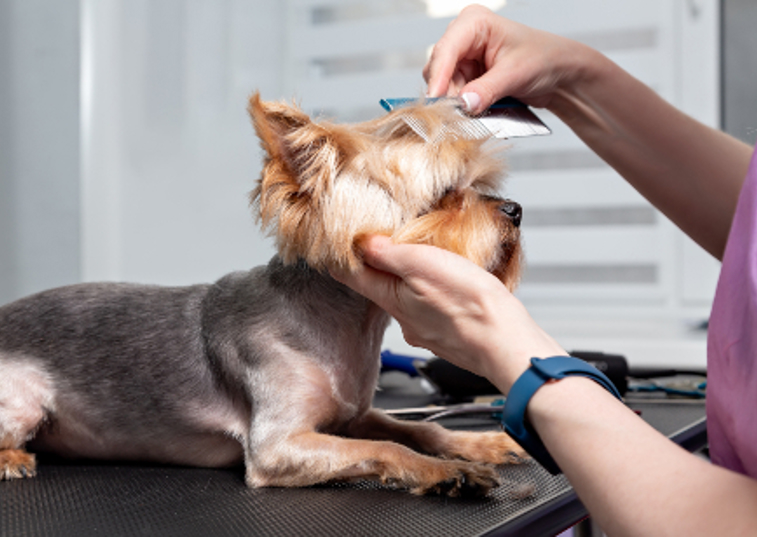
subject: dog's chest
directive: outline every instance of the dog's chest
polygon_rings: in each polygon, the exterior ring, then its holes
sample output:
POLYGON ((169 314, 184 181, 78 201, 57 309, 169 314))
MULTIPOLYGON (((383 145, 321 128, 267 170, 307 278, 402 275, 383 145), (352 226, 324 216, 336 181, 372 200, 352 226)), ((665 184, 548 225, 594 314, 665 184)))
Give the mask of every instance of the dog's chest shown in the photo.
POLYGON ((301 264, 285 265, 275 257, 269 265, 245 275, 228 278, 214 289, 210 298, 206 300, 209 347, 230 374, 244 380, 256 423, 295 423, 307 428, 335 430, 346 425, 370 408, 380 369, 379 356, 383 337, 389 318, 380 308, 330 278, 301 264), (244 352, 229 353, 224 341, 244 341, 244 352))
POLYGON ((311 347, 295 347, 278 340, 268 339, 265 343, 267 358, 250 372, 250 384, 252 407, 257 420, 264 422, 288 423, 296 428, 315 429, 325 432, 338 432, 370 408, 380 369, 378 348, 372 343, 373 337, 368 337, 366 341, 344 337, 336 338, 327 345, 325 341, 318 343, 310 339, 311 347))

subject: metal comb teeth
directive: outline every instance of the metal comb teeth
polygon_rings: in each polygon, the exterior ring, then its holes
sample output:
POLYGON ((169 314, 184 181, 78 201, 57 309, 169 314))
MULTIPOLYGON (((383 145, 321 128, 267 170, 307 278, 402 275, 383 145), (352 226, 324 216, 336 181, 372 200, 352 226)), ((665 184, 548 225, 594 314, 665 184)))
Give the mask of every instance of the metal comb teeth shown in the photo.
POLYGON ((427 125, 414 116, 409 114, 401 116, 404 122, 417 134, 426 142, 431 143, 437 142, 446 138, 485 139, 492 137, 492 132, 483 124, 479 121, 465 116, 462 112, 458 111, 460 119, 451 123, 443 124, 433 136, 429 131, 427 125))
MULTIPOLYGON (((515 99, 507 97, 495 103, 480 116, 469 116, 462 111, 460 99, 446 98, 427 99, 422 102, 430 104, 443 99, 453 101, 456 106, 460 119, 444 126, 433 138, 426 125, 410 114, 401 116, 405 123, 426 142, 434 142, 449 136, 460 137, 470 139, 485 139, 493 137, 504 139, 518 137, 524 137, 551 134, 550 129, 523 103, 515 99)), ((391 111, 420 101, 416 99, 400 98, 402 99, 383 99, 379 102, 384 109, 391 111)))

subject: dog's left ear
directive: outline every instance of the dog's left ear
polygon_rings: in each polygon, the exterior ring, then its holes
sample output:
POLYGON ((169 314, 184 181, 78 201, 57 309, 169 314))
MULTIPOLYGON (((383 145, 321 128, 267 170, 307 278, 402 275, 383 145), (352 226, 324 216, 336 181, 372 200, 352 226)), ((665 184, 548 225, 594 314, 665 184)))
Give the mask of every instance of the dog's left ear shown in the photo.
POLYGON ((315 122, 296 106, 281 102, 263 102, 257 92, 250 98, 248 109, 265 154, 265 164, 258 184, 251 194, 251 204, 257 210, 264 229, 272 232, 276 235, 280 256, 289 262, 301 257, 316 265, 315 254, 309 251, 322 242, 322 237, 313 237, 314 231, 322 228, 314 209, 320 205, 314 200, 320 200, 332 188, 334 180, 346 161, 357 152, 355 137, 343 127, 325 122, 315 122))
POLYGON ((296 107, 282 102, 263 102, 258 91, 249 99, 248 111, 252 119, 254 127, 268 158, 273 159, 283 159, 291 162, 293 155, 285 139, 289 134, 309 124, 311 119, 296 107))
POLYGON ((250 99, 248 109, 262 147, 266 153, 266 160, 268 165, 272 164, 281 172, 287 173, 291 181, 299 185, 300 193, 305 194, 329 183, 347 157, 355 152, 351 137, 343 133, 344 129, 337 125, 315 122, 297 107, 283 102, 263 102, 257 92, 250 99))

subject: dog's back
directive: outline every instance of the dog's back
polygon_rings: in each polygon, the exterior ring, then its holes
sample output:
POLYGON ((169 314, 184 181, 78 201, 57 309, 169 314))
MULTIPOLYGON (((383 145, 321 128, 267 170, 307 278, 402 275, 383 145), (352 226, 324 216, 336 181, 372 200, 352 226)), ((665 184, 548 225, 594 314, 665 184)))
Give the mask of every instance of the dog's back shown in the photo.
POLYGON ((218 431, 218 440, 198 426, 198 421, 209 421, 218 414, 237 415, 225 428, 242 430, 244 408, 233 409, 216 379, 205 354, 201 328, 202 304, 210 286, 164 287, 123 284, 99 283, 69 286, 36 294, 0 308, 0 368, 4 377, 0 389, 0 440, 6 448, 20 437, 34 435, 31 447, 77 457, 144 459, 190 464, 219 465, 241 460, 241 449, 218 431), (213 455, 186 448, 193 442, 201 446, 204 435, 211 440, 213 455))
MULTIPOLYGON (((311 395, 311 385, 323 384, 349 409, 317 425, 337 429, 369 407, 378 373, 378 361, 364 359, 367 354, 378 356, 378 348, 360 350, 365 327, 361 321, 368 302, 332 279, 300 264, 286 266, 275 257, 268 266, 230 274, 211 285, 167 287, 114 283, 81 284, 46 291, 0 307, 0 448, 21 446, 31 435, 30 448, 71 456, 116 459, 144 459, 205 466, 220 466, 242 461, 242 447, 249 436, 251 416, 276 415, 289 426, 302 417, 292 412, 291 400, 311 395)), ((380 318, 375 331, 383 333, 387 321, 380 318)))

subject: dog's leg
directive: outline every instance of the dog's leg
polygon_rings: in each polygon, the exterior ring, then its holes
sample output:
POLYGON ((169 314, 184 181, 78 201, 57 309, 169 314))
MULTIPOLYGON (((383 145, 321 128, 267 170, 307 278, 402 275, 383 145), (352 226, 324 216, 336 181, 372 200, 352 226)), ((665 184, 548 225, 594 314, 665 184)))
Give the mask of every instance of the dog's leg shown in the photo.
POLYGON ((451 431, 435 423, 404 421, 395 419, 376 409, 371 409, 353 424, 349 432, 352 437, 394 441, 424 453, 447 458, 455 458, 494 464, 518 463, 528 456, 524 450, 504 432, 479 432, 451 431))
POLYGON ((31 477, 36 475, 36 463, 35 456, 21 449, 2 449, 0 452, 0 480, 6 480, 18 478, 31 477))
POLYGON ((378 479, 383 483, 407 489, 416 494, 483 495, 499 484, 498 474, 491 466, 459 460, 444 460, 420 454, 404 446, 395 443, 343 438, 314 432, 303 432, 275 442, 265 441, 256 452, 248 454, 246 474, 248 484, 253 487, 277 486, 290 487, 301 487, 335 480, 378 479))
POLYGON ((34 433, 45 419, 46 409, 52 407, 52 391, 49 377, 39 368, 26 363, 4 361, 0 358, 0 423, 0 480, 28 477, 36 476, 36 461, 34 455, 27 453, 23 448, 24 444, 34 433))

